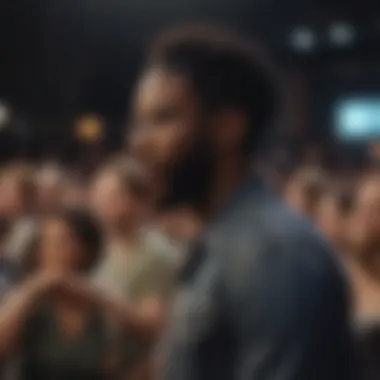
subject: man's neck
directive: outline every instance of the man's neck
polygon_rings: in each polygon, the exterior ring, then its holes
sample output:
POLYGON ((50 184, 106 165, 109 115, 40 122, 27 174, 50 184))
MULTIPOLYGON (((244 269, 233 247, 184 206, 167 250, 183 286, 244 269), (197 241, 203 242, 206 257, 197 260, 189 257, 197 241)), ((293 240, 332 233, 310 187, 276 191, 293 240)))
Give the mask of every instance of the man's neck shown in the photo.
POLYGON ((211 190, 207 196, 207 200, 201 209, 203 210, 202 214, 205 215, 206 220, 211 217, 228 201, 236 189, 241 183, 247 174, 249 166, 246 162, 245 164, 242 159, 226 159, 221 161, 217 167, 215 178, 211 187, 211 190))
POLYGON ((363 275, 367 277, 369 281, 375 282, 380 285, 380 270, 379 265, 376 258, 374 259, 375 255, 377 256, 378 253, 371 253, 371 255, 359 254, 358 255, 359 258, 357 262, 359 270, 360 270, 363 275))

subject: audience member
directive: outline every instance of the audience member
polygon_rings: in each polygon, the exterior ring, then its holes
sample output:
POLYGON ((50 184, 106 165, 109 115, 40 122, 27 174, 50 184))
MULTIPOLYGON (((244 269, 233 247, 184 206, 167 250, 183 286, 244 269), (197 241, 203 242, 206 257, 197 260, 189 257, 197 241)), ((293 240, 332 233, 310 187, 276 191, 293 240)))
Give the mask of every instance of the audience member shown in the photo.
POLYGON ((325 185, 323 175, 318 168, 310 167, 312 168, 302 168, 291 175, 285 188, 284 193, 285 200, 293 207, 300 212, 314 219, 318 203, 322 194, 323 194, 325 185))
POLYGON ((350 245, 351 260, 349 268, 353 285, 353 293, 355 324, 359 345, 359 350, 362 360, 363 368, 362 379, 369 380, 379 379, 380 373, 380 367, 378 358, 380 343, 379 335, 380 327, 380 176, 376 174, 365 177, 358 185, 350 218, 348 234, 350 245))
POLYGON ((45 164, 37 173, 36 183, 37 193, 37 197, 38 207, 40 212, 49 212, 60 207, 62 200, 63 194, 65 190, 65 181, 66 179, 62 169, 58 165, 52 164, 45 164))
POLYGON ((93 304, 85 302, 72 291, 71 279, 75 276, 85 276, 98 260, 102 249, 102 239, 100 230, 89 215, 77 210, 65 210, 55 214, 44 216, 39 233, 28 254, 24 256, 23 268, 25 276, 24 281, 12 291, 0 310, 0 357, 7 358, 19 351, 22 355, 21 380, 51 380, 56 379, 67 380, 80 379, 93 380, 114 378, 116 368, 106 368, 107 361, 115 354, 116 345, 112 339, 105 316, 105 310, 97 309, 93 304))
POLYGON ((350 217, 348 235, 350 245, 352 277, 354 282, 356 310, 357 317, 362 321, 375 318, 380 320, 380 175, 371 175, 363 179, 359 184, 356 191, 352 213, 350 217))
POLYGON ((340 253, 346 253, 348 248, 347 245, 347 220, 353 206, 352 193, 347 189, 342 189, 335 187, 327 189, 321 197, 316 212, 316 222, 322 232, 340 253))
POLYGON ((68 207, 82 207, 88 204, 88 180, 87 176, 81 176, 78 174, 68 175, 65 182, 64 191, 62 195, 62 204, 68 207))
MULTIPOLYGON (((92 191, 93 207, 105 227, 107 244, 104 258, 95 274, 95 281, 98 286, 122 296, 142 312, 156 315, 160 325, 173 289, 175 269, 175 264, 171 258, 159 250, 160 246, 154 246, 147 241, 147 236, 144 232, 144 227, 152 213, 154 198, 152 181, 147 171, 134 161, 126 160, 117 160, 105 166, 97 175, 92 191)), ((138 360, 150 346, 150 342, 136 338, 131 331, 125 338, 125 363, 130 365, 138 360)))
POLYGON ((35 206, 35 194, 36 192, 34 174, 34 170, 27 165, 20 163, 12 163, 4 168, 0 181, 1 201, 1 206, 2 216, 12 221, 16 220, 28 213, 32 213, 35 206))

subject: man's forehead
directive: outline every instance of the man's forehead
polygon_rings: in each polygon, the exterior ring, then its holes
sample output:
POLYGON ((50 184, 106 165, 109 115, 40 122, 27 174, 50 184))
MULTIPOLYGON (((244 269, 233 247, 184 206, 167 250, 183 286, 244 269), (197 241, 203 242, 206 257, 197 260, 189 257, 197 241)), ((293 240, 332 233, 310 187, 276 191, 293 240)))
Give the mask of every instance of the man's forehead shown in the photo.
POLYGON ((118 184, 118 178, 116 174, 110 170, 104 170, 98 174, 94 179, 93 183, 93 187, 97 188, 101 187, 102 188, 107 187, 111 184, 118 184))
POLYGON ((190 89, 189 82, 186 77, 179 75, 181 74, 172 73, 166 70, 159 68, 153 68, 145 72, 140 79, 137 89, 137 96, 138 100, 146 102, 154 102, 172 99, 177 100, 189 94, 190 89))
POLYGON ((140 79, 138 83, 138 92, 141 93, 147 92, 151 92, 158 88, 163 86, 163 79, 165 79, 165 73, 161 70, 157 69, 154 69, 144 72, 140 79))

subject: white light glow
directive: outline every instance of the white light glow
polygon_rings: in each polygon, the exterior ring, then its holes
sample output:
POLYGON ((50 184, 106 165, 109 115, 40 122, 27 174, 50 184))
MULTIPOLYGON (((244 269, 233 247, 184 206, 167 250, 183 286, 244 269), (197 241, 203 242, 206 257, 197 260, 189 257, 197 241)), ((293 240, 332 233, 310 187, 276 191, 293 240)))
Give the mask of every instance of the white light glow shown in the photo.
POLYGON ((341 22, 337 22, 330 25, 329 30, 329 36, 330 42, 334 44, 334 45, 343 46, 347 46, 351 45, 354 41, 355 37, 355 30, 353 26, 347 23, 341 22))
POLYGON ((315 47, 317 43, 317 36, 315 32, 310 28, 306 26, 302 26, 294 29, 290 34, 290 42, 293 48, 301 52, 311 52, 315 47))

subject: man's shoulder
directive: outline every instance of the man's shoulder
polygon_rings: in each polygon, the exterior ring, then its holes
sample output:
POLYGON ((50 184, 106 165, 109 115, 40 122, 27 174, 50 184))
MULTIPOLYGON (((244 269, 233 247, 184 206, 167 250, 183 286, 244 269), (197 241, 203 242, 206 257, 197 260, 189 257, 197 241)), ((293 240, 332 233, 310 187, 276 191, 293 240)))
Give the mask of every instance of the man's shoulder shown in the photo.
POLYGON ((326 241, 313 224, 311 220, 292 209, 279 199, 274 197, 262 203, 257 216, 252 216, 253 227, 259 230, 269 244, 275 246, 281 246, 290 248, 296 246, 305 248, 307 246, 308 248, 313 247, 324 250, 331 250, 326 241))
POLYGON ((259 245, 266 243, 272 245, 277 243, 286 246, 296 243, 317 243, 317 245, 325 245, 324 240, 314 227, 311 221, 290 208, 277 196, 271 193, 251 194, 236 204, 230 213, 226 214, 215 230, 219 231, 219 235, 225 240, 232 238, 248 244, 259 245))
POLYGON ((271 263, 271 271, 281 268, 281 270, 313 276, 315 280, 324 282, 330 279, 336 280, 341 277, 342 273, 336 254, 330 246, 320 234, 309 220, 291 209, 275 195, 266 194, 258 196, 249 197, 236 206, 232 213, 220 227, 213 232, 217 242, 211 250, 216 254, 221 266, 238 277, 271 263), (236 271, 230 270, 235 267, 236 271))
POLYGON ((263 203, 259 214, 256 218, 252 218, 254 226, 260 233, 264 240, 262 246, 265 251, 270 252, 282 252, 282 255, 295 257, 301 263, 319 262, 327 266, 327 262, 336 263, 337 256, 331 246, 314 225, 311 220, 292 209, 282 201, 274 197, 273 199, 263 203))

